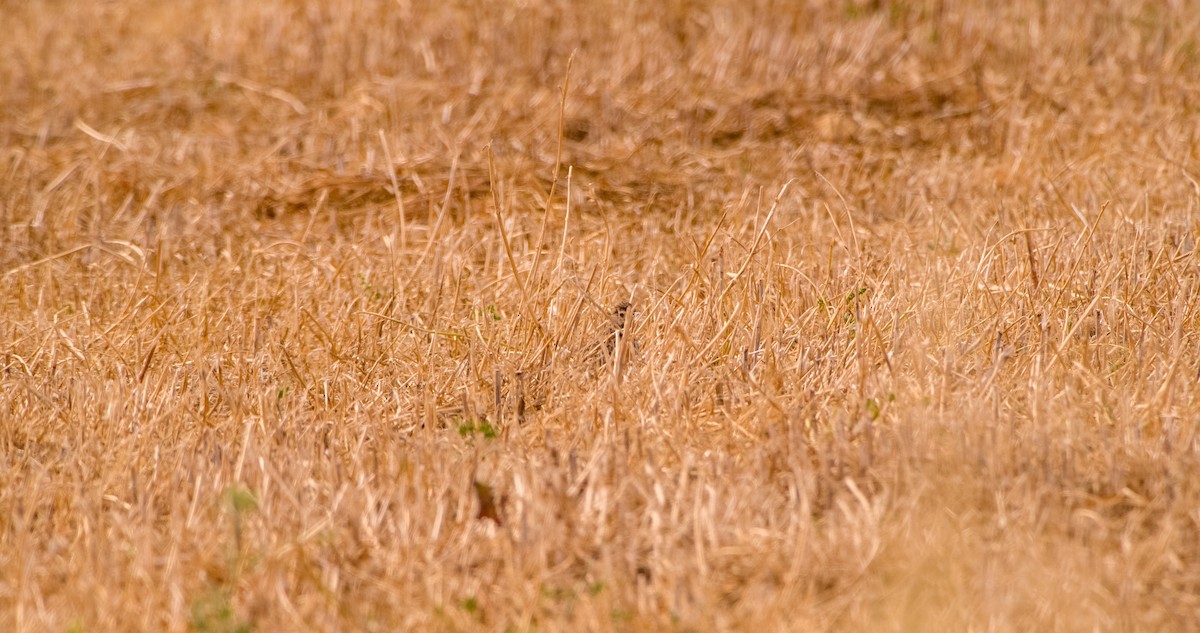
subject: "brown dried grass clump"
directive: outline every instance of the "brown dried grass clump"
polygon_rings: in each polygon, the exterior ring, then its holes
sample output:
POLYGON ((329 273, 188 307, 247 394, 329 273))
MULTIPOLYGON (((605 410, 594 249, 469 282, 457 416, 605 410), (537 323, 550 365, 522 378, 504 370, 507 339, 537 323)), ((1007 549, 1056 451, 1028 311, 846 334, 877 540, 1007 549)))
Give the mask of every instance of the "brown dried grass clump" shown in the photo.
POLYGON ((900 2, 410 2, 339 0, 322 3, 112 0, 104 3, 0 2, 0 360, 0 629, 13 631, 570 630, 1190 631, 1200 628, 1200 404, 1195 99, 1200 83, 1200 19, 1182 3, 900 2))

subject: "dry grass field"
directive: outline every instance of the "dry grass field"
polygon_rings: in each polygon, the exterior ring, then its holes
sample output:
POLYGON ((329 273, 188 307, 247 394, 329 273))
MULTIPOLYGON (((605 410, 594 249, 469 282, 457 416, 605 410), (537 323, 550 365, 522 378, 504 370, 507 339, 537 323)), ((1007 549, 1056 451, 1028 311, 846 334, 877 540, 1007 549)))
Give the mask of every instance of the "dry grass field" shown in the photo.
POLYGON ((1145 0, 1085 2, 896 0, 422 1, 0 0, 0 631, 147 631, 1194 631, 1200 629, 1200 146, 1200 16, 1189 3, 1145 0))

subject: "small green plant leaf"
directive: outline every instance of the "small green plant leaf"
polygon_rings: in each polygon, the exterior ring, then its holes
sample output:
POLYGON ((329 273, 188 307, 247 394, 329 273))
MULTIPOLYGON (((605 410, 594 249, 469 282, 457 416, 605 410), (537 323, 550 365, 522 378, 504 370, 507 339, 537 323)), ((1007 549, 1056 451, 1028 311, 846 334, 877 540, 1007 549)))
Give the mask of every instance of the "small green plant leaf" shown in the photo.
POLYGON ((867 398, 865 404, 867 415, 873 420, 878 420, 881 414, 881 408, 878 402, 872 398, 867 398))
POLYGON ((232 604, 231 597, 228 591, 223 589, 217 589, 206 592, 191 602, 189 623, 192 628, 199 633, 249 633, 253 632, 253 626, 248 622, 238 618, 232 604))
POLYGON ((227 506, 233 514, 240 515, 257 510, 258 506, 258 501, 251 491, 239 485, 232 485, 224 491, 224 499, 227 506))

